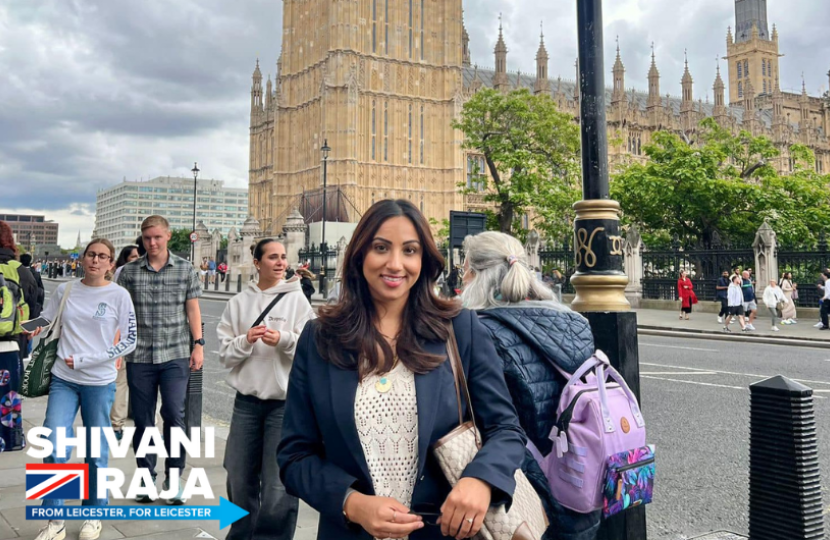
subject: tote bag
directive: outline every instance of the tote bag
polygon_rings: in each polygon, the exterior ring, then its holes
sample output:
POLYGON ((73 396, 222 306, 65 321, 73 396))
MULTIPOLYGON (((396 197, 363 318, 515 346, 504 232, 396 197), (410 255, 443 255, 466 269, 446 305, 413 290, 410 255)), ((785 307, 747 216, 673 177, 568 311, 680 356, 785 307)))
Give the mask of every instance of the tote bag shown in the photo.
POLYGON ((65 288, 57 314, 45 336, 41 338, 32 355, 32 359, 27 366, 23 378, 21 388, 21 395, 32 398, 47 395, 51 381, 51 371, 57 359, 58 344, 61 332, 61 319, 73 282, 69 282, 65 288))

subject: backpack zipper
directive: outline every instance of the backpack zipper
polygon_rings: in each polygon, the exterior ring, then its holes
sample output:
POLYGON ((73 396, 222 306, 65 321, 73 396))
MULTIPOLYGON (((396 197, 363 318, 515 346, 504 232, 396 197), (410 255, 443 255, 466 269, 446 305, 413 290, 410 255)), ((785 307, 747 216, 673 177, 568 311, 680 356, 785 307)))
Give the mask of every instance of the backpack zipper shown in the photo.
MULTIPOLYGON (((654 456, 652 458, 632 464, 629 464, 623 467, 615 468, 614 471, 618 473, 632 469, 648 465, 655 462, 654 456)), ((624 480, 621 475, 617 480, 617 486, 615 494, 615 500, 621 500, 622 496, 622 489, 624 484, 624 480)))
MULTIPOLYGON (((578 392, 569 405, 562 413, 555 426, 561 431, 567 431, 571 420, 572 420, 573 412, 578 401, 581 396, 586 393, 598 392, 598 388, 590 388, 578 392)), ((619 388, 618 384, 612 384, 607 388, 619 388)))

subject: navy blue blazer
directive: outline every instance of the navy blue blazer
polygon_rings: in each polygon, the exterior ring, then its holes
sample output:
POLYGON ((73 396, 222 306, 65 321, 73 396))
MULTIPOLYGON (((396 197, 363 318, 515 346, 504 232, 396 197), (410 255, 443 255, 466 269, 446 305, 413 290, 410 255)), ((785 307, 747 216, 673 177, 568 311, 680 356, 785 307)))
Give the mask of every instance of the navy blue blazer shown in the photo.
MULTIPOLYGON (((278 447, 278 461, 281 479, 289 494, 300 497, 320 513, 318 539, 366 539, 371 537, 361 528, 347 525, 342 511, 345 496, 350 486, 363 494, 374 495, 371 479, 354 421, 354 405, 358 382, 358 372, 337 368, 323 359, 318 352, 314 338, 318 325, 312 321, 306 327, 299 340, 289 382, 281 442, 278 447)), ((462 475, 486 481, 493 489, 492 504, 510 503, 515 487, 514 475, 524 457, 526 440, 505 382, 502 366, 488 332, 473 312, 463 310, 453 321, 464 371, 467 376, 477 424, 483 436, 484 445, 462 475)), ((418 420, 418 475, 413 494, 413 505, 428 503, 442 505, 451 489, 432 453, 432 445, 458 425, 457 400, 451 367, 447 361, 425 375, 415 374, 418 420)), ((409 536, 414 540, 443 538, 440 527, 427 526, 409 536)), ((427 342, 421 345, 427 352, 446 356, 446 343, 427 342)))

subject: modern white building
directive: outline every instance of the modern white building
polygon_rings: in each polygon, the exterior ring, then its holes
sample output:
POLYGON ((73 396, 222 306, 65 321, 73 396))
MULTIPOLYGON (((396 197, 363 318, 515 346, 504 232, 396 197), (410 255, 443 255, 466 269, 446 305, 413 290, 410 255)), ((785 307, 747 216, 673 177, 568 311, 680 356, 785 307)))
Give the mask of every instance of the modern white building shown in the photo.
MULTIPOLYGON (((193 230, 193 178, 158 177, 145 182, 125 181, 97 192, 94 237, 108 238, 118 248, 133 243, 140 234, 140 224, 146 217, 156 214, 163 216, 169 221, 172 229, 193 230)), ((248 188, 226 188, 222 180, 198 180, 197 193, 196 220, 204 222, 210 232, 218 229, 226 236, 232 227, 240 227, 248 216, 248 188)))

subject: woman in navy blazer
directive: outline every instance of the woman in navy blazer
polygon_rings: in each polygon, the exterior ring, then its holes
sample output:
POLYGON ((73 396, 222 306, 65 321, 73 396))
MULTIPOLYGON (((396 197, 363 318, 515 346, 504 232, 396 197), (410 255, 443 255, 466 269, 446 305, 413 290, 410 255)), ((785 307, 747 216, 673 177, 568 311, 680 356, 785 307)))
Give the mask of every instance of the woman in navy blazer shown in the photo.
POLYGON ((456 302, 437 298, 432 287, 445 263, 431 236, 426 219, 410 202, 385 200, 373 205, 359 222, 345 256, 340 303, 321 309, 320 318, 307 325, 299 341, 289 381, 282 440, 278 448, 279 473, 288 492, 303 499, 320 513, 318 539, 387 538, 437 539, 446 537, 469 538, 478 532, 490 505, 510 504, 515 486, 514 475, 523 460, 526 440, 521 430, 490 335, 472 312, 461 310, 456 302), (453 327, 484 444, 453 489, 447 482, 432 452, 432 445, 459 425, 455 384, 445 345, 453 327))

